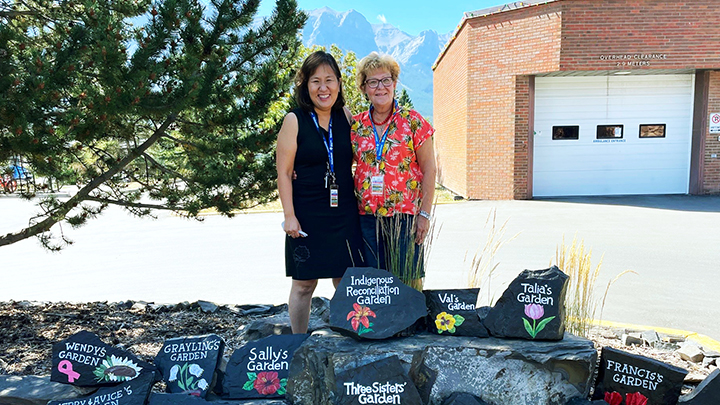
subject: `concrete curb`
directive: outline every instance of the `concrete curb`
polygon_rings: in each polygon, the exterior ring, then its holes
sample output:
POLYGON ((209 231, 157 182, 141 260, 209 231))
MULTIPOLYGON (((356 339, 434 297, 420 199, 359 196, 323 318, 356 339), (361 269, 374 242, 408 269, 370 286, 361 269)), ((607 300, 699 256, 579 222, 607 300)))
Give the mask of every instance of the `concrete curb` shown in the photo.
POLYGON ((707 336, 693 332, 669 328, 648 326, 644 325, 638 325, 601 320, 603 321, 594 320, 592 323, 595 325, 614 328, 624 328, 642 331, 645 330, 653 330, 659 333, 670 335, 676 335, 685 337, 685 339, 693 341, 704 348, 706 350, 720 352, 720 342, 717 341, 707 336))

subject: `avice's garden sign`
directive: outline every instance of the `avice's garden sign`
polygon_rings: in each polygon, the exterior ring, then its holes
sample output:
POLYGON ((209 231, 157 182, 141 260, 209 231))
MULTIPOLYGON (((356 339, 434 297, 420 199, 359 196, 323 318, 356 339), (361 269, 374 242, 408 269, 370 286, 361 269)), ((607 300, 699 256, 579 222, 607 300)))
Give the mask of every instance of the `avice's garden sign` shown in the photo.
MULTIPOLYGON (((564 300, 567 276, 555 267, 535 271, 525 270, 513 281, 493 307, 477 307, 478 289, 428 290, 417 292, 383 269, 349 268, 329 304, 327 327, 340 333, 328 331, 306 335, 272 335, 245 343, 222 362, 226 342, 218 335, 178 337, 166 340, 152 364, 141 361, 130 352, 108 345, 91 332, 82 331, 53 346, 51 381, 83 387, 96 387, 97 391, 81 398, 52 400, 49 405, 136 405, 204 403, 206 398, 248 401, 275 398, 298 404, 547 404, 584 403, 590 394, 595 367, 599 367, 592 398, 611 405, 676 404, 686 371, 655 360, 604 347, 599 364, 593 342, 564 333, 564 300), (153 385, 163 380, 168 394, 150 394, 153 385)), ((719 388, 709 380, 706 394, 719 388)))

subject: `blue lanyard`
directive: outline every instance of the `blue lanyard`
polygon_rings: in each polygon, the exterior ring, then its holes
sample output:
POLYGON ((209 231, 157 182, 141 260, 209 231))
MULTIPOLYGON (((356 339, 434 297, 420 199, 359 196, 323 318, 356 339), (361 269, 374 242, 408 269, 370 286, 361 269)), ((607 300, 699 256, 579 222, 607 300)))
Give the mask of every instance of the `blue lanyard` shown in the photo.
POLYGON ((375 108, 371 105, 369 109, 369 113, 371 124, 373 129, 376 148, 376 162, 381 162, 382 154, 385 142, 386 142, 390 127, 399 108, 396 100, 394 103, 394 110, 392 113, 392 117, 388 123, 382 138, 379 137, 375 124, 372 118, 372 113, 375 108))
POLYGON ((333 153, 334 147, 333 143, 332 122, 332 115, 331 115, 328 126, 328 140, 325 139, 319 125, 318 119, 315 113, 311 112, 311 116, 316 127, 322 139, 328 153, 328 159, 330 172, 334 175, 334 164, 333 153))

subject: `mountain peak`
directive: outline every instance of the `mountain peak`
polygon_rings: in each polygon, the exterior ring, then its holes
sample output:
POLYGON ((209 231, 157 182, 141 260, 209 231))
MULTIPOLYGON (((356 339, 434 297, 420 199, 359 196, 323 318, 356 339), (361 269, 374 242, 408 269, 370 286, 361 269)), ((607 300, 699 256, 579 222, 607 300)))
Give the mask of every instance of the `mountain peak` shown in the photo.
POLYGON ((432 65, 442 49, 445 41, 440 41, 438 33, 433 30, 425 30, 416 36, 410 35, 389 23, 370 24, 365 16, 353 9, 339 12, 327 7, 307 11, 308 21, 303 31, 303 42, 306 46, 319 45, 329 48, 333 43, 345 51, 353 51, 359 59, 374 51, 391 55, 397 60, 401 67, 401 80, 403 88, 407 89, 417 110, 425 116, 432 116, 432 65))

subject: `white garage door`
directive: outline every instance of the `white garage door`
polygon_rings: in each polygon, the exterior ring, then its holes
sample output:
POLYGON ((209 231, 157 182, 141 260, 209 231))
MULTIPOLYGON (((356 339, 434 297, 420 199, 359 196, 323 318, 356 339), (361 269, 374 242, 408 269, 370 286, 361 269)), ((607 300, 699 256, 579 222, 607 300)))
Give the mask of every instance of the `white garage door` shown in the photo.
POLYGON ((558 77, 537 77, 535 84, 535 106, 533 172, 533 196, 546 196, 649 194, 688 194, 691 146, 693 93, 694 75, 651 75, 645 76, 613 75, 608 76, 558 77))

